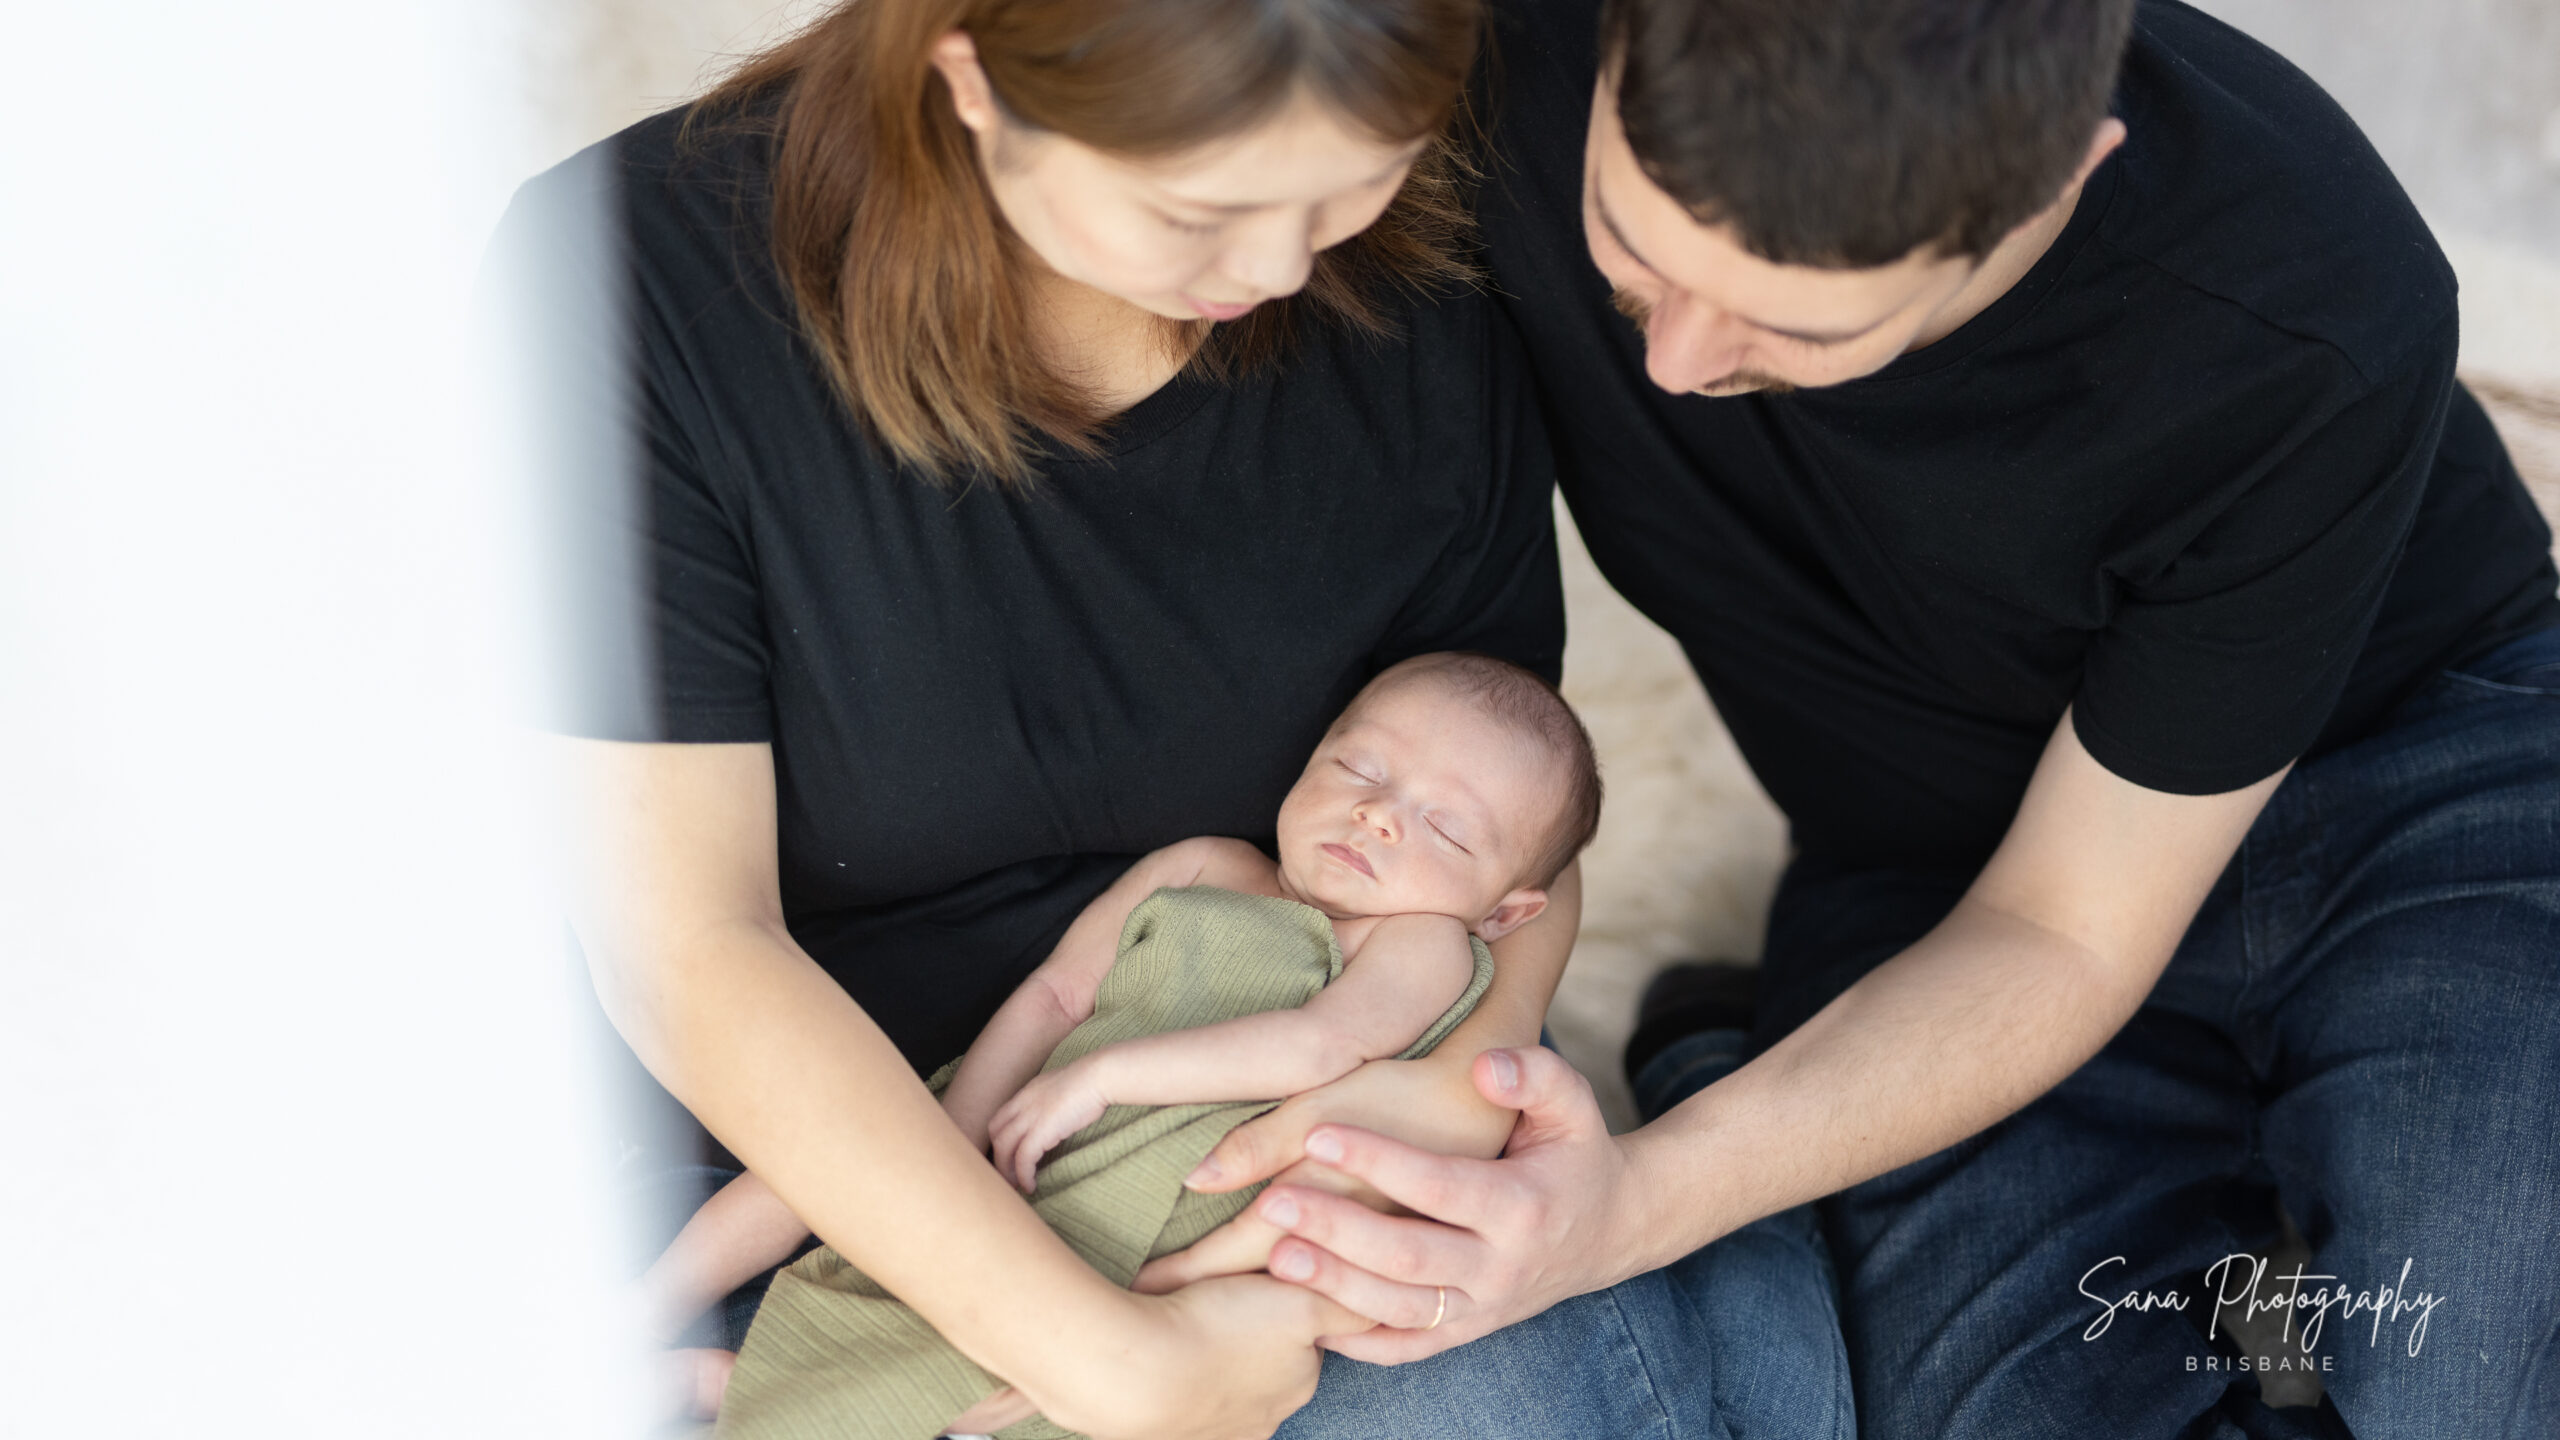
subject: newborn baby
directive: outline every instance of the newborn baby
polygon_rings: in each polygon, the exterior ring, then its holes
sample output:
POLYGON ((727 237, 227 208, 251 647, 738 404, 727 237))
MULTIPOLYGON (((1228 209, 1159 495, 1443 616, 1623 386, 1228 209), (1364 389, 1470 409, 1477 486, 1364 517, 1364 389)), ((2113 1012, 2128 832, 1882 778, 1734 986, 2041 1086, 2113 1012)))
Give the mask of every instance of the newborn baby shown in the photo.
MULTIPOLYGON (((1545 889, 1592 837, 1601 791, 1589 740, 1568 706, 1539 677, 1490 657, 1443 653, 1410 659, 1372 680, 1328 731, 1279 810, 1277 863, 1241 840, 1195 837, 1144 857, 1081 913, 1052 954, 1001 1007, 942 1088, 945 1111, 1019 1188, 1051 1196, 1042 1157, 1120 1108, 1274 1101, 1330 1082, 1369 1060, 1426 1050, 1463 1017, 1492 975, 1484 945, 1536 917, 1547 905, 1545 889), (1312 970, 1313 994, 1188 1027, 1138 1033, 1183 1007, 1162 994, 1173 962, 1191 983, 1221 962, 1312 970)), ((706 1205, 645 1280, 664 1330, 789 1254, 806 1233, 773 1193, 747 1175, 706 1205)), ((1135 1259, 1186 1245, 1213 1218, 1204 1211, 1175 1234, 1135 1236, 1135 1259)), ((1216 1197, 1221 1219, 1251 1196, 1216 1197)), ((915 1432, 930 1436, 954 1409, 915 1432)))
POLYGON ((966 1056, 944 1100, 949 1113, 1027 1193, 1039 1158, 1113 1104, 1167 1104, 1290 1097, 1406 1048, 1466 990, 1475 968, 1469 934, 1491 942, 1545 909, 1545 887, 1576 856, 1597 820, 1598 783, 1587 740, 1569 708, 1532 674, 1484 657, 1433 654, 1390 668, 1360 693, 1326 736, 1279 811, 1277 864, 1245 842, 1214 837, 1186 841, 1146 857, 1084 911, 1050 959, 1014 994, 966 1056), (1112 1044, 1047 1073, 1036 1073, 1066 1032, 1088 1015, 1131 911, 1160 889, 1205 886, 1296 901, 1327 916, 1343 957, 1342 975, 1303 1006, 1112 1044))

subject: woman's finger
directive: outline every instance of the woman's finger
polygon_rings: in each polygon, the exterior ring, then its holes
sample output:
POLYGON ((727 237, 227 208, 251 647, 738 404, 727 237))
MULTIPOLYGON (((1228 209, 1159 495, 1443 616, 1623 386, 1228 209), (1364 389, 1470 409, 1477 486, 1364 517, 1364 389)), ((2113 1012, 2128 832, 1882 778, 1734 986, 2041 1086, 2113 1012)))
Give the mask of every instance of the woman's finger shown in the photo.
POLYGON ((1018 1423, 1038 1413, 1035 1404, 1018 1389, 1006 1387, 978 1402, 946 1425, 946 1433, 977 1435, 990 1434, 1018 1423))
POLYGON ((1234 1128, 1186 1178, 1185 1187, 1205 1193, 1225 1193, 1267 1179, 1302 1158, 1307 1112, 1285 1104, 1277 1110, 1234 1128))
POLYGON ((1140 1270, 1131 1288, 1143 1294, 1163 1294, 1197 1281, 1218 1276, 1254 1273, 1265 1268, 1272 1246, 1283 1233, 1249 1209, 1189 1247, 1150 1262, 1140 1270))
POLYGON ((1463 1292, 1453 1287, 1410 1284, 1384 1279, 1304 1241, 1290 1237, 1275 1245, 1269 1269, 1275 1277, 1306 1287, 1377 1325, 1417 1331, 1463 1314, 1467 1303, 1463 1292))
POLYGON ((1318 1342, 1319 1347, 1365 1363, 1384 1366, 1398 1365, 1420 1360, 1477 1337, 1475 1325, 1462 1331, 1452 1322, 1436 1328, 1407 1329, 1379 1326, 1356 1334, 1326 1337, 1318 1342))
POLYGON ((1389 1280, 1415 1285, 1464 1284, 1473 1279, 1483 1245, 1470 1233, 1428 1219, 1389 1217, 1353 1201, 1317 1191, 1276 1186, 1257 1199, 1249 1213, 1353 1265, 1389 1280))

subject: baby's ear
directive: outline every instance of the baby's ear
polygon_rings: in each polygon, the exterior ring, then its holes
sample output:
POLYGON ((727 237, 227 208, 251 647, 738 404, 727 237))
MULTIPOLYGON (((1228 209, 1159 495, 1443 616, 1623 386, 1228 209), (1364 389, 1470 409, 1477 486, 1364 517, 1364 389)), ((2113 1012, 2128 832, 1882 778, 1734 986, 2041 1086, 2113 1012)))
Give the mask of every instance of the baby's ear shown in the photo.
POLYGON ((1548 895, 1543 889, 1525 887, 1510 891, 1474 929, 1476 934, 1489 943, 1535 918, 1548 907, 1548 895))

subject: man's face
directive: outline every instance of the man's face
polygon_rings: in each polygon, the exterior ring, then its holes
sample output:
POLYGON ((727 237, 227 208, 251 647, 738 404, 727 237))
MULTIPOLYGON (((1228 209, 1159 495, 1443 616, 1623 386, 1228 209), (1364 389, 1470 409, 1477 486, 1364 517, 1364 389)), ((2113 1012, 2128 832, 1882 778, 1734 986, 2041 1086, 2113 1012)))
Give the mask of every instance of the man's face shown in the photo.
POLYGON ((1616 288, 1616 302, 1645 332, 1648 376, 1665 391, 1716 396, 1837 384, 1877 371, 1910 348, 1930 319, 1965 287, 1975 268, 1971 259, 1938 257, 1926 247, 1885 266, 1847 271, 1778 264, 1749 253, 1729 226, 1701 224, 1645 175, 1622 131, 1613 87, 1604 73, 1592 109, 1584 173, 1583 211, 1593 261, 1616 288))

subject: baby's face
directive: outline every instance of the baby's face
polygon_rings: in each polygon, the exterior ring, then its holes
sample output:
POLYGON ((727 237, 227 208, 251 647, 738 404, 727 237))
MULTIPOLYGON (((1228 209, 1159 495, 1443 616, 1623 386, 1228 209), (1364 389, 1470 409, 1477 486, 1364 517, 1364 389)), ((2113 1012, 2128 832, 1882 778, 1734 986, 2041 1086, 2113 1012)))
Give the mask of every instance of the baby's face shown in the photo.
POLYGON ((1374 695, 1323 741, 1281 808, 1278 825, 1280 875, 1290 893, 1337 918, 1430 912, 1452 916, 1487 934, 1481 923, 1520 890, 1519 883, 1561 800, 1553 764, 1538 748, 1431 681, 1421 680, 1374 695))

